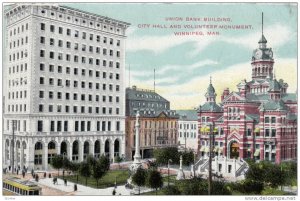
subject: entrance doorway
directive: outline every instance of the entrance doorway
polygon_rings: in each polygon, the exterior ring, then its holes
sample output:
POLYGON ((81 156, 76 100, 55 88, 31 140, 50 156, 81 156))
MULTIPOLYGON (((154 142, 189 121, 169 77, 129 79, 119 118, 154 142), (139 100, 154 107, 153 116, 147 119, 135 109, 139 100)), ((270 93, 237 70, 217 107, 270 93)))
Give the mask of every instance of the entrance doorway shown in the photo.
POLYGON ((239 156, 239 146, 238 142, 234 141, 230 144, 229 157, 232 158, 238 158, 239 156))

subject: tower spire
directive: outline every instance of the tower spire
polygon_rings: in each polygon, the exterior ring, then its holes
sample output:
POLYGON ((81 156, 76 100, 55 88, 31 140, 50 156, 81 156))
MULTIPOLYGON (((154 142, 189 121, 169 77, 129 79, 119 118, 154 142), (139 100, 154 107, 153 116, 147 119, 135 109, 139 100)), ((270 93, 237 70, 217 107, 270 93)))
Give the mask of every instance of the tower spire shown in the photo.
POLYGON ((154 69, 154 93, 155 91, 155 67, 154 69))
POLYGON ((212 84, 212 76, 210 76, 210 84, 212 84))
POLYGON ((263 35, 263 11, 262 13, 262 37, 263 35))

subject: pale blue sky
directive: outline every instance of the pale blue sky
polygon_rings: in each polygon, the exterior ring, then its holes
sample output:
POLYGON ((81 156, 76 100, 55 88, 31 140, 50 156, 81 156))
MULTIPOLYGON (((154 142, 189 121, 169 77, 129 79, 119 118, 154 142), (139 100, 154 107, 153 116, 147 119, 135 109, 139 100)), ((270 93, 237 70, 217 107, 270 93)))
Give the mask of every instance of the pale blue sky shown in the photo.
MULTIPOLYGON (((268 46, 273 48, 275 61, 282 66, 275 66, 279 75, 282 68, 287 68, 282 65, 288 65, 292 72, 296 72, 297 46, 297 6, 290 4, 226 3, 209 3, 205 4, 195 3, 123 3, 79 4, 67 4, 65 5, 131 23, 128 33, 126 57, 126 68, 131 65, 131 85, 135 84, 142 87, 153 88, 153 68, 156 68, 157 74, 156 88, 165 98, 178 103, 170 105, 176 108, 187 108, 196 106, 204 101, 204 94, 209 82, 209 75, 213 76, 213 82, 217 83, 219 78, 217 74, 224 71, 229 76, 233 76, 237 79, 228 79, 239 81, 244 78, 250 78, 252 52, 261 36, 261 13, 264 12, 264 34, 268 41, 268 46), (190 38, 180 37, 173 37, 174 30, 168 29, 138 29, 138 24, 171 24, 165 21, 165 17, 228 17, 232 19, 232 23, 223 24, 237 24, 252 25, 252 30, 221 30, 221 36, 206 36, 190 38), (199 87, 188 91, 190 80, 199 80, 199 87), (241 72, 229 72, 232 67, 240 64, 241 68, 236 68, 241 72), (190 98, 182 99, 182 95, 190 98)), ((296 80, 287 76, 283 77, 289 84, 293 93, 296 88, 296 80)), ((178 24, 219 24, 212 22, 208 23, 198 22, 181 22, 178 24)), ((230 87, 231 83, 223 83, 230 87)))

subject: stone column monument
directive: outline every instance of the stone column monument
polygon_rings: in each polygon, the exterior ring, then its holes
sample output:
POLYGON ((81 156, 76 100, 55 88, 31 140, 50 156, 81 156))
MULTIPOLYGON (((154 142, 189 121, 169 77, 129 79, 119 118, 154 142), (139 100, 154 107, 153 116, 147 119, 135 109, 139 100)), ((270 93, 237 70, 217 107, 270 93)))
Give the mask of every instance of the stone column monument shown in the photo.
POLYGON ((182 154, 180 157, 180 167, 177 173, 176 180, 180 180, 185 179, 185 177, 182 167, 182 154))
POLYGON ((129 166, 130 176, 130 177, 127 182, 128 182, 128 184, 132 185, 132 176, 136 171, 139 168, 143 168, 142 165, 141 161, 140 148, 139 141, 140 143, 139 136, 139 127, 140 127, 139 123, 139 119, 140 115, 138 110, 136 116, 135 129, 135 152, 134 159, 133 163, 129 166))

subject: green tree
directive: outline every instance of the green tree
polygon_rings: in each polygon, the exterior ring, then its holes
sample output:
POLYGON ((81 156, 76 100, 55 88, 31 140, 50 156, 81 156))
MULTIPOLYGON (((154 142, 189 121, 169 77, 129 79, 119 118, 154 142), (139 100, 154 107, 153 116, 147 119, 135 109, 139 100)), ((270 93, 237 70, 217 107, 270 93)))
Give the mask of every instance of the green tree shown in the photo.
POLYGON ((110 162, 109 158, 104 155, 102 155, 99 159, 100 165, 101 163, 105 171, 108 171, 110 168, 110 162))
POLYGON ((109 159, 103 155, 99 158, 100 159, 93 162, 92 171, 93 169, 92 174, 96 181, 97 185, 98 188, 98 183, 101 178, 106 174, 109 169, 110 164, 109 163, 109 159))
POLYGON ((194 155, 193 151, 190 151, 186 152, 182 152, 181 155, 182 153, 183 165, 188 166, 192 164, 193 164, 194 160, 194 155))
POLYGON ((60 170, 63 166, 63 156, 61 155, 55 155, 51 160, 50 165, 54 168, 58 170, 58 177, 59 175, 59 168, 60 170))
POLYGON ((82 162, 80 166, 79 171, 80 175, 86 178, 86 187, 87 185, 87 181, 88 177, 92 176, 91 175, 91 168, 90 164, 86 162, 82 162))
POLYGON ((179 158, 180 156, 177 148, 175 147, 166 147, 168 148, 163 148, 155 149, 153 153, 156 160, 157 164, 162 165, 166 165, 168 164, 168 160, 170 159, 172 160, 174 164, 179 164, 179 158))
POLYGON ((79 180, 78 176, 79 176, 80 163, 74 162, 70 162, 70 170, 74 173, 72 174, 76 173, 76 178, 78 184, 78 178, 79 180))
POLYGON ((162 187, 163 185, 163 180, 161 174, 156 170, 149 170, 148 174, 147 175, 147 186, 151 188, 156 190, 156 196, 157 194, 157 189, 162 187))
POLYGON ((147 175, 146 171, 142 168, 138 168, 136 172, 133 174, 132 179, 133 183, 137 185, 139 188, 139 196, 140 194, 140 187, 145 185, 146 181, 146 177, 147 175))
POLYGON ((98 187, 98 183, 99 179, 100 179, 104 176, 106 172, 105 170, 100 162, 101 161, 96 161, 92 169, 93 169, 93 170, 92 174, 95 179, 97 184, 97 189, 98 187))
POLYGON ((290 162, 284 162, 280 164, 281 171, 282 171, 285 176, 284 179, 284 185, 292 186, 296 186, 297 184, 297 163, 292 161, 288 161, 290 162))

